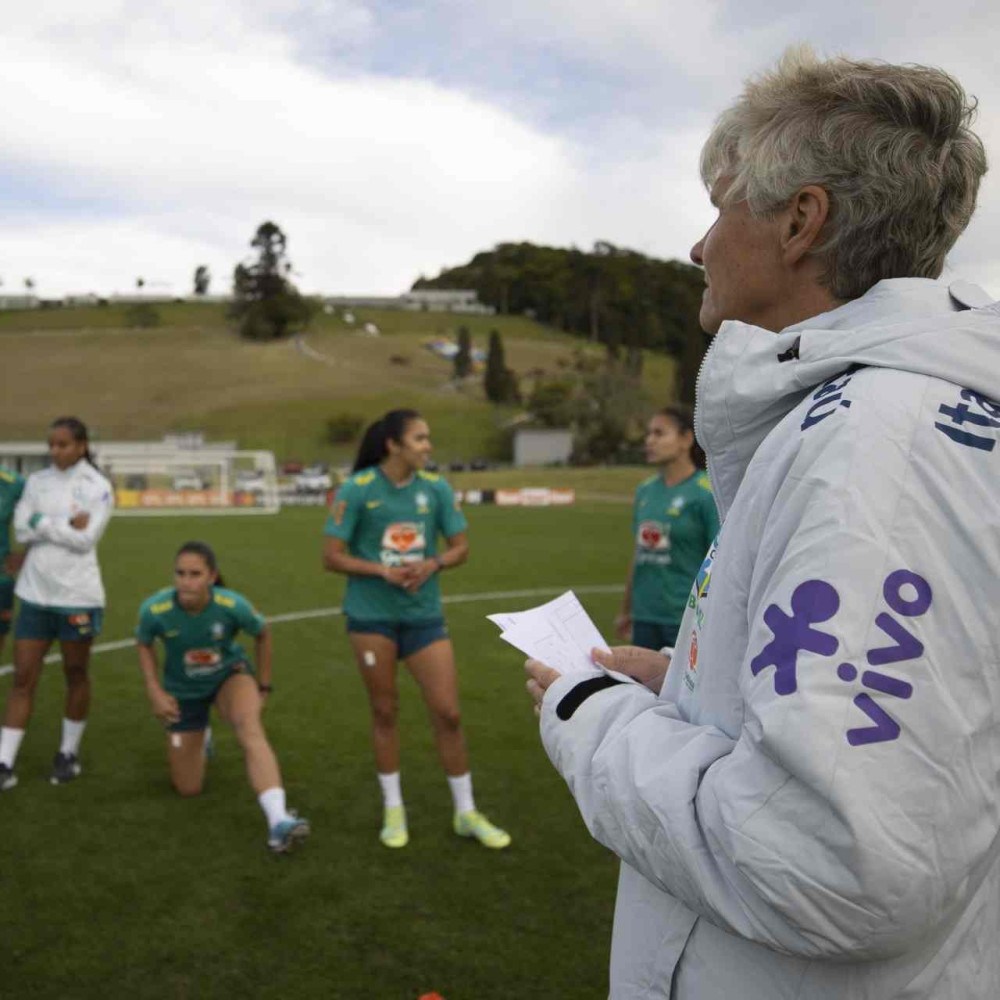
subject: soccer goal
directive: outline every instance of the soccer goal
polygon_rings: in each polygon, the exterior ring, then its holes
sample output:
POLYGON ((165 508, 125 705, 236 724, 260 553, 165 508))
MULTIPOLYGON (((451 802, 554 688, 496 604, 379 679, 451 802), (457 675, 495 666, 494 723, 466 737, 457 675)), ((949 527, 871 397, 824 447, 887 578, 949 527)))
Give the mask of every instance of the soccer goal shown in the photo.
POLYGON ((115 489, 116 514, 137 516, 191 514, 274 514, 281 508, 274 455, 267 451, 222 451, 181 449, 169 452, 155 452, 138 449, 134 452, 117 450, 112 454, 98 454, 101 470, 111 481, 115 489))

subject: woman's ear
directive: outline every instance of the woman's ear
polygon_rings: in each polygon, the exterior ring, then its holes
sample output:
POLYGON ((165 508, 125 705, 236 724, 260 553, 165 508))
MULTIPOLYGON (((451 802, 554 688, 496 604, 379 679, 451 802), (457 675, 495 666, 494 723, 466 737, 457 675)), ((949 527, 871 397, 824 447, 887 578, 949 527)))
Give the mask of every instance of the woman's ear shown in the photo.
POLYGON ((787 218, 782 237, 781 252, 787 264, 795 264, 807 255, 819 241, 822 229, 830 214, 830 200, 827 191, 819 185, 807 185, 798 191, 790 201, 786 210, 787 218))

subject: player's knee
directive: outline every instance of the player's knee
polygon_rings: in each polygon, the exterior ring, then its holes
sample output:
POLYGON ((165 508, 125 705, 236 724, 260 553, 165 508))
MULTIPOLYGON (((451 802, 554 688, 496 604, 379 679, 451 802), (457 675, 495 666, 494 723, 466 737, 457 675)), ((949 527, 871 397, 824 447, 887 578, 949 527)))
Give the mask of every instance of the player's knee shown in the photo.
POLYGON ((373 722, 376 728, 395 728, 398 717, 398 697, 373 700, 372 707, 373 722))
POLYGON ((203 782, 173 777, 172 784, 175 791, 180 797, 194 797, 200 795, 203 789, 203 782))
POLYGON ((89 683, 89 675, 86 667, 69 667, 64 670, 64 674, 67 685, 71 687, 76 687, 83 686, 89 683))
POLYGON ((461 715, 458 707, 450 707, 443 709, 435 710, 433 714, 434 724, 439 731, 450 733, 458 732, 461 728, 461 715))
POLYGON ((38 684, 38 673, 31 671, 27 672, 15 672, 12 687, 14 692, 22 696, 29 696, 33 694, 38 684))

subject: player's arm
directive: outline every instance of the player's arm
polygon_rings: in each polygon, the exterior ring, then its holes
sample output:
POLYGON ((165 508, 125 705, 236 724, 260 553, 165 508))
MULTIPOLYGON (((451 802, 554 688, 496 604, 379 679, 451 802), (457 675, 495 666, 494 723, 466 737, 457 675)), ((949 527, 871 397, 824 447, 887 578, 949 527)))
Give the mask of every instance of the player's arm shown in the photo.
POLYGON ((159 677, 159 671, 155 651, 151 645, 137 639, 137 646, 140 670, 144 678, 147 695, 153 714, 166 724, 178 721, 180 717, 178 701, 163 689, 159 677))
POLYGON ((379 577, 389 580, 389 575, 390 568, 380 562, 362 559, 349 553, 347 540, 327 536, 324 540, 323 553, 323 565, 325 570, 351 576, 364 576, 379 577))
POLYGON ((619 613, 614 620, 614 627, 615 635, 620 639, 630 639, 631 635, 632 617, 631 613, 632 603, 633 578, 635 567, 635 552, 633 551, 629 564, 622 601, 619 613))
POLYGON ((39 514, 33 515, 33 527, 41 539, 57 544, 78 553, 85 553, 95 548, 106 528, 114 507, 111 488, 105 485, 100 487, 88 500, 84 509, 70 518, 59 518, 39 514))
POLYGON ((35 509, 35 502, 33 480, 29 478, 16 505, 13 519, 14 533, 17 542, 27 545, 43 540, 36 527, 39 517, 35 509))
MULTIPOLYGON (((758 560, 773 560, 748 602, 749 643, 737 664, 698 662, 699 676, 737 670, 743 701, 741 717, 725 730, 683 718, 679 708, 636 685, 616 684, 605 676, 560 678, 547 689, 542 708, 542 738, 549 756, 567 781, 590 832, 638 873, 717 926, 733 934, 800 957, 830 959, 874 960, 910 952, 966 904, 979 885, 1000 828, 991 763, 1000 755, 1000 737, 982 686, 982 651, 995 647, 986 616, 964 615, 962 609, 995 603, 996 575, 949 570, 948 560, 973 567, 978 525, 925 502, 927 493, 961 481, 984 500, 993 490, 985 470, 972 475, 961 465, 982 457, 947 454, 945 436, 920 457, 912 441, 875 448, 847 426, 841 438, 817 439, 823 459, 795 467, 779 504, 762 517, 758 560), (831 474, 840 469, 864 469, 865 493, 846 476, 831 474), (940 815, 962 836, 933 836, 940 815)), ((734 609, 709 605, 707 627, 734 609)))

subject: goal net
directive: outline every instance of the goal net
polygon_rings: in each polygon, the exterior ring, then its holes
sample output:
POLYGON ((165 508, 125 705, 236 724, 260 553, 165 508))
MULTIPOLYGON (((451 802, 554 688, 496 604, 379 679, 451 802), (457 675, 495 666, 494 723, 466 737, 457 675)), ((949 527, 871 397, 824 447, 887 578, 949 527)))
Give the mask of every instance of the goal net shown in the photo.
POLYGON ((229 514, 255 514, 276 513, 280 506, 275 460, 273 453, 265 451, 219 451, 183 450, 155 453, 138 449, 134 453, 120 450, 97 457, 101 470, 111 481, 115 490, 116 514, 124 515, 229 514))

